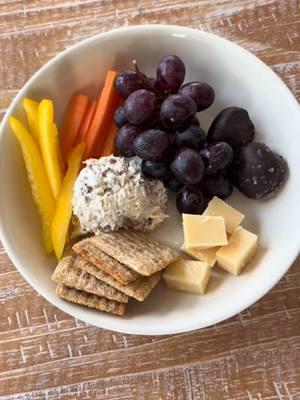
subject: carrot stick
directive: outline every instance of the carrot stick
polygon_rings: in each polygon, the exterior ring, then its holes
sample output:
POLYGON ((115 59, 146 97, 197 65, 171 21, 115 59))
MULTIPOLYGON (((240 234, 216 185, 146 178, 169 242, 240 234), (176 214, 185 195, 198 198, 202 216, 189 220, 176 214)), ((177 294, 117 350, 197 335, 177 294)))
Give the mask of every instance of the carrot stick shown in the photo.
POLYGON ((114 112, 118 105, 120 101, 114 89, 114 81, 118 74, 116 71, 109 71, 107 74, 103 89, 99 98, 97 102, 95 113, 87 133, 85 141, 86 145, 84 159, 94 157, 98 157, 100 154, 108 132, 107 132, 111 124, 114 112))
POLYGON ((103 150, 101 152, 101 156, 108 156, 113 154, 114 153, 115 145, 115 138, 119 130, 120 129, 116 126, 114 122, 113 121, 108 132, 107 138, 104 144, 103 150))
POLYGON ((80 127, 77 137, 76 142, 76 144, 78 144, 84 141, 94 115, 97 103, 96 100, 93 100, 90 104, 87 111, 85 116, 80 127))
POLYGON ((66 163, 67 163, 69 153, 74 146, 76 141, 80 126, 81 125, 89 105, 89 100, 87 96, 77 93, 72 96, 72 97, 69 103, 66 115, 63 124, 61 142, 61 146, 63 158, 66 163))

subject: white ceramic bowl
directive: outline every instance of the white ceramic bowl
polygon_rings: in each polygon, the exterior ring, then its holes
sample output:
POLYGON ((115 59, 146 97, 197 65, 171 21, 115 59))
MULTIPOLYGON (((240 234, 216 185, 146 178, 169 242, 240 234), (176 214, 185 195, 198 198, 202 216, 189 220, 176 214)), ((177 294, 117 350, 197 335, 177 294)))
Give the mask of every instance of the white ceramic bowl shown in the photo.
MULTIPOLYGON (((125 28, 98 35, 68 49, 46 64, 27 82, 9 108, 1 125, 0 150, 0 204, 1 238, 13 262, 24 277, 39 293, 56 306, 75 317, 97 326, 113 330, 137 334, 169 334, 187 331, 215 324, 245 309, 269 291, 286 272, 297 255, 299 249, 300 197, 299 183, 300 159, 299 153, 300 143, 300 115, 298 103, 285 85, 267 66, 254 56, 235 44, 212 34, 176 26, 150 25, 125 28), (130 67, 132 58, 136 58, 142 70, 153 76, 158 62, 163 55, 177 53, 184 61, 187 68, 186 81, 200 80, 209 82, 216 90, 216 100, 213 106, 200 115, 201 123, 206 129, 218 111, 227 106, 235 105, 247 108, 256 127, 256 139, 264 141, 288 160, 290 171, 288 182, 275 199, 263 202, 249 200, 237 193, 229 201, 246 214, 245 226, 259 234, 260 250, 252 263, 245 269, 240 277, 234 277, 215 269, 206 296, 195 296, 168 290, 162 285, 156 288, 146 303, 131 302, 124 318, 116 317, 65 302, 54 295, 55 284, 50 279, 55 263, 54 259, 45 255, 42 245, 38 217, 33 203, 19 146, 8 125, 8 116, 14 115, 24 120, 24 114, 20 105, 23 97, 27 96, 38 100, 46 97, 54 100, 58 122, 73 91, 84 91, 95 96, 109 68, 120 70, 130 67)), ((176 247, 181 246, 182 236, 181 222, 177 213, 172 209, 172 217, 154 234, 157 238, 176 247)))

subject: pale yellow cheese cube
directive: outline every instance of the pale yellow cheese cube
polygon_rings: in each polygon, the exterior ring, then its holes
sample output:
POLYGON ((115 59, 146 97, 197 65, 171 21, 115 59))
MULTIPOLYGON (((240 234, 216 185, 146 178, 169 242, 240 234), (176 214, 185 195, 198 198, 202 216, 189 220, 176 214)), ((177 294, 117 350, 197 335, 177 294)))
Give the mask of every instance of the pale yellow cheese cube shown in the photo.
POLYGON ((214 247, 205 249, 193 248, 189 248, 184 245, 186 244, 183 244, 182 249, 184 251, 191 256, 201 261, 203 261, 207 263, 212 268, 215 264, 217 259, 216 252, 221 248, 219 247, 214 247))
POLYGON ((237 227, 233 232, 229 240, 229 244, 223 247, 217 251, 217 262, 220 267, 225 270, 234 275, 238 275, 241 271, 244 266, 249 262, 254 255, 257 249, 258 236, 248 231, 242 227, 237 227))
POLYGON ((164 280, 168 288, 189 293, 198 294, 204 294, 211 274, 211 269, 207 263, 199 261, 195 261, 179 259, 173 263, 166 268, 163 274, 164 280))
POLYGON ((227 244, 227 238, 225 226, 225 222, 223 217, 216 217, 197 215, 183 214, 184 243, 187 248, 192 248, 196 247, 200 249, 204 249, 218 246, 222 246, 227 244))
POLYGON ((240 212, 226 203, 222 200, 215 196, 209 203, 208 206, 202 215, 211 216, 222 216, 225 221, 226 231, 231 233, 240 225, 244 218, 244 215, 240 212))

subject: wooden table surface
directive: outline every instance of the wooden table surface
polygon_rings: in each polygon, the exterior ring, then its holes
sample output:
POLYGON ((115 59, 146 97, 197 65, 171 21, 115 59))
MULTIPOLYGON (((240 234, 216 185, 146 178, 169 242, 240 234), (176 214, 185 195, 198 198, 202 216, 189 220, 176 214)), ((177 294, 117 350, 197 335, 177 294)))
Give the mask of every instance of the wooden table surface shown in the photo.
MULTIPOLYGON (((289 272, 274 289, 257 303, 237 316, 217 325, 194 332, 169 337, 147 337, 126 335, 92 327, 65 314, 48 303, 28 285, 16 270, 0 244, 0 399, 88 399, 131 400, 136 399, 189 400, 193 399, 206 400, 230 399, 247 400, 300 400, 300 260, 293 265, 289 272)), ((281 77, 299 100, 300 96, 300 13, 298 0, 140 0, 0 0, 0 109, 1 117, 18 91, 35 71, 56 54, 67 47, 99 32, 120 26, 148 23, 168 23, 188 26, 216 33, 238 43, 257 55, 281 77)))

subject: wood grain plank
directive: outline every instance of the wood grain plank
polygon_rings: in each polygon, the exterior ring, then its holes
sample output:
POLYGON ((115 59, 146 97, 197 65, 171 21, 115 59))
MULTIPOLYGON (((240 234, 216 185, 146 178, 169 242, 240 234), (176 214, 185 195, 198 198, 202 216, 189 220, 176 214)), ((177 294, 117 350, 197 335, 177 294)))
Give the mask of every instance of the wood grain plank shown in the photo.
MULTIPOLYGON (((58 329, 63 325, 63 321, 67 321, 72 320, 72 318, 54 308, 48 303, 44 302, 39 296, 40 301, 34 302, 36 295, 35 291, 27 284, 22 280, 25 286, 17 287, 17 294, 13 290, 13 286, 5 289, 5 293, 10 293, 11 298, 2 301, 0 308, 2 317, 0 325, 1 329, 0 336, 0 342, 5 341, 14 340, 17 334, 21 336, 25 339, 33 334, 37 335, 54 330, 58 329), (16 317, 14 311, 19 309, 19 323, 16 317), (36 317, 32 320, 29 318, 32 314, 36 317), (28 296, 25 300, 23 296, 28 296)), ((242 318, 251 320, 265 315, 292 308, 299 307, 299 271, 299 266, 292 269, 290 274, 286 275, 274 290, 267 295, 259 302, 255 303, 244 315, 242 312, 242 318), (249 315, 247 319, 245 315, 249 315)), ((14 275, 14 272, 10 272, 3 277, 14 275)))
POLYGON ((242 321, 236 321, 233 328, 229 326, 219 329, 209 328, 204 330, 175 336, 152 343, 143 344, 136 347, 103 352, 80 357, 72 355, 66 359, 40 363, 39 365, 21 366, 17 369, 0 373, 0 394, 10 394, 14 387, 14 382, 18 382, 25 390, 29 390, 32 380, 38 390, 43 384, 47 387, 52 385, 59 386, 65 384, 73 384, 77 382, 79 372, 82 380, 96 379, 99 375, 103 378, 133 374, 138 374, 153 371, 191 365, 197 363, 202 364, 211 360, 228 359, 234 356, 245 358, 247 356, 253 361, 258 353, 266 352, 272 362, 273 352, 284 355, 289 358, 289 362, 295 364, 300 361, 298 352, 293 350, 299 348, 299 335, 295 336, 300 327, 300 309, 289 310, 290 318, 287 317, 284 311, 274 314, 278 324, 274 325, 274 315, 266 316, 263 321, 259 319, 253 320, 248 326, 243 326, 242 321), (1 392, 1 385, 4 385, 5 393, 1 392), (288 353, 282 347, 289 347, 288 353))

